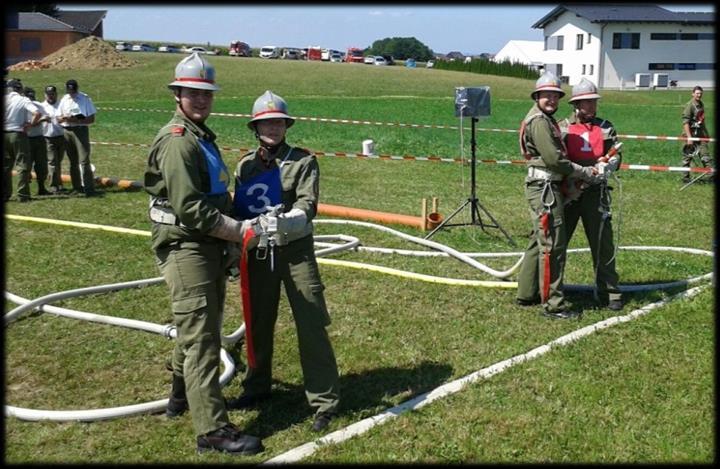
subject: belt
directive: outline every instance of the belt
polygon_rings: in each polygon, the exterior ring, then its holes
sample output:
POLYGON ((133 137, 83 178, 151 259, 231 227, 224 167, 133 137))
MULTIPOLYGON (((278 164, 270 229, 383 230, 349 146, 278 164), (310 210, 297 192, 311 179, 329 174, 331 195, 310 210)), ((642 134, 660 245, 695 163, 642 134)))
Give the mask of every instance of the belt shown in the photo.
POLYGON ((22 133, 22 131, 16 130, 4 130, 4 133, 22 133))
POLYGON ((530 166, 528 169, 528 178, 551 180, 549 181, 560 181, 563 179, 563 175, 552 172, 540 167, 530 166))

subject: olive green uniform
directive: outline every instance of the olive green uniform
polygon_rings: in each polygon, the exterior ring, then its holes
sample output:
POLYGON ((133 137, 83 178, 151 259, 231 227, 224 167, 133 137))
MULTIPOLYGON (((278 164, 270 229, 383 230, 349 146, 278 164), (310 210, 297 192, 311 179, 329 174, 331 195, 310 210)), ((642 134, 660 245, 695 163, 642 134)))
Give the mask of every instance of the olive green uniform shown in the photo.
MULTIPOLYGON (((619 287, 619 276, 616 269, 615 258, 615 249, 610 209, 611 199, 611 188, 606 181, 586 185, 576 200, 566 202, 564 216, 566 236, 569 243, 580 219, 591 251, 594 270, 597 274, 595 280, 598 295, 601 302, 608 302, 621 299, 621 293, 619 287)), ((617 133, 611 122, 595 117, 586 125, 600 127, 603 139, 603 155, 607 155, 610 150, 617 142, 617 133)), ((570 160, 582 166, 594 166, 597 162, 597 158, 592 160, 575 158, 571 146, 567 145, 568 131, 569 126, 578 122, 574 114, 567 119, 562 120, 559 124, 570 160)), ((622 161, 622 155, 618 153, 618 160, 622 161)))
POLYGON ((170 122, 158 132, 150 151, 144 181, 146 191, 150 194, 155 207, 171 215, 166 223, 152 222, 152 246, 156 254, 156 261, 170 289, 174 324, 177 328, 177 337, 172 359, 175 376, 183 377, 194 428, 197 435, 209 433, 230 423, 219 383, 220 367, 221 329, 226 283, 225 268, 226 262, 225 255, 226 241, 207 234, 218 222, 221 214, 232 215, 232 202, 226 186, 230 176, 223 164, 219 177, 225 185, 225 193, 211 194, 211 174, 199 140, 209 143, 219 155, 214 133, 203 125, 196 124, 177 112, 170 122), (177 221, 171 224, 173 214, 177 221))
MULTIPOLYGON (((689 124, 691 132, 693 137, 708 138, 709 134, 705 122, 705 116, 704 105, 701 100, 697 103, 692 98, 686 105, 683 111, 682 116, 683 124, 689 124)), ((704 168, 711 164, 711 159, 707 141, 693 142, 698 146, 700 158, 704 168)), ((692 155, 683 154, 683 167, 690 167, 693 157, 692 155)), ((685 173, 685 178, 689 180, 689 173, 685 173)))
POLYGON ((287 212, 294 208, 302 210, 306 214, 307 223, 301 231, 280 236, 278 245, 274 247, 274 255, 261 260, 256 258, 257 249, 249 251, 248 264, 252 319, 249 333, 252 337, 256 368, 249 367, 243 383, 244 394, 253 396, 269 393, 271 386, 274 327, 277 319, 281 281, 284 286, 296 325, 301 364, 307 401, 318 412, 336 413, 339 402, 338 370, 332 346, 326 330, 330 320, 323 293, 324 289, 314 252, 312 219, 316 216, 319 193, 319 168, 315 155, 298 148, 292 148, 283 142, 270 157, 268 167, 261 159, 257 151, 250 152, 241 159, 234 174, 240 184, 280 165, 283 211, 287 212))
POLYGON ((558 125, 553 117, 542 112, 535 104, 523 120, 524 129, 521 133, 522 144, 525 150, 529 171, 525 181, 525 196, 528 201, 532 226, 529 242, 518 275, 518 300, 530 302, 539 300, 546 312, 551 313, 565 310, 567 305, 562 288, 566 254, 567 240, 564 219, 564 197, 560 185, 563 177, 573 172, 572 163, 567 157, 558 125), (547 234, 542 224, 543 220, 547 223, 547 234), (540 168, 537 173, 531 168, 540 168))

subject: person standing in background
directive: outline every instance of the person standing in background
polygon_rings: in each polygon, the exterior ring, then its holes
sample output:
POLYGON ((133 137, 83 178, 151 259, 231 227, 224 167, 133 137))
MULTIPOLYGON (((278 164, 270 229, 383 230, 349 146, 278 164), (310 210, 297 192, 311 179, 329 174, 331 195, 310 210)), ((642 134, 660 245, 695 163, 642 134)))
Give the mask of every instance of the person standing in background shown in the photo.
POLYGON ((62 178, 61 163, 64 157, 65 149, 64 128, 59 124, 57 119, 60 114, 56 87, 52 85, 48 85, 45 89, 45 101, 41 103, 42 108, 50 119, 43 123, 43 135, 45 140, 48 158, 48 165, 51 193, 60 193, 64 192, 62 178))
POLYGON ((11 79, 5 83, 4 120, 4 149, 3 198, 5 202, 10 200, 12 193, 12 172, 14 167, 18 166, 18 185, 17 192, 19 202, 27 202, 31 201, 30 188, 31 167, 32 163, 30 153, 29 142, 26 132, 27 128, 38 123, 42 116, 40 110, 26 97, 22 95, 23 86, 19 79, 11 79))
POLYGON ((88 197, 102 195, 94 188, 94 175, 90 160, 91 148, 89 134, 89 126, 95 122, 96 109, 90 97, 86 94, 79 91, 77 80, 71 79, 66 82, 66 93, 62 98, 59 105, 60 115, 57 120, 64 128, 64 135, 67 155, 70 162, 70 172, 73 189, 76 193, 84 193, 88 197))
POLYGON ((26 86, 24 90, 24 95, 34 103, 40 111, 42 115, 40 120, 37 124, 29 126, 27 132, 31 158, 31 167, 35 172, 38 188, 38 196, 50 195, 50 192, 44 187, 48 176, 48 164, 46 143, 43 134, 43 126, 45 122, 49 121, 49 117, 45 112, 43 105, 37 101, 34 89, 26 86))

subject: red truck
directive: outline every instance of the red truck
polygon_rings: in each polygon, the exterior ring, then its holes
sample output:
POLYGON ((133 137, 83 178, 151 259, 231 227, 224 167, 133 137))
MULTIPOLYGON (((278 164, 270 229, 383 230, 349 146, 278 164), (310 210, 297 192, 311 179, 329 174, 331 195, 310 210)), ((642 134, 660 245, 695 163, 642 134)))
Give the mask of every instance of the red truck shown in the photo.
POLYGON ((309 60, 321 60, 322 58, 322 51, 320 47, 309 47, 308 46, 306 59, 309 60))
POLYGON ((344 61, 347 62, 364 63, 364 57, 363 50, 355 47, 348 48, 345 56, 344 61))
POLYGON ((247 43, 240 41, 232 41, 230 45, 228 53, 231 56, 246 57, 250 57, 251 53, 250 47, 247 43))

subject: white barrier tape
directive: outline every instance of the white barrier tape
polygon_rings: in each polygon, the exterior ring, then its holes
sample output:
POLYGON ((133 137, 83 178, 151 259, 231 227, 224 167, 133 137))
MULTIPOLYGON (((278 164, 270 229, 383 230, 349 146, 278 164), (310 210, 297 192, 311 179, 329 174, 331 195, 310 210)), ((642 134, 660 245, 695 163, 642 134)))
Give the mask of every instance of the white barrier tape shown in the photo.
MULTIPOLYGON (((351 158, 389 160, 426 161, 436 162, 467 163, 467 159, 436 156, 391 155, 367 155, 360 153, 330 152, 309 150, 317 156, 325 156, 351 158)), ((686 167, 673 167, 661 165, 647 165, 621 164, 621 169, 659 171, 693 172, 702 173, 709 173, 713 171, 712 168, 686 167)), ((477 159, 476 163, 519 165, 525 167, 527 161, 523 160, 509 160, 477 159)), ((151 147, 147 144, 119 143, 107 142, 97 142, 91 141, 90 143, 95 145, 112 146, 145 147, 151 147)), ((254 150, 249 148, 241 148, 219 147, 223 151, 244 153, 254 150)))
POLYGON ((600 330, 635 319, 669 303, 678 299, 690 298, 700 293, 707 285, 703 285, 677 294, 671 297, 645 306, 635 310, 624 316, 615 316, 581 328, 535 348, 523 354, 506 359, 453 381, 449 382, 389 409, 379 414, 364 419, 329 434, 323 437, 294 448, 265 461, 260 464, 281 464, 294 463, 313 454, 320 448, 329 444, 336 444, 365 433, 373 427, 386 422, 408 411, 415 410, 443 397, 459 392, 469 384, 491 377, 513 366, 530 360, 545 354, 558 346, 566 345, 600 330))
MULTIPOLYGON (((425 128, 459 130, 459 127, 455 126, 432 124, 423 124, 401 123, 370 121, 366 121, 342 119, 295 116, 296 120, 316 122, 323 122, 347 124, 390 126, 417 128, 425 128)), ((656 136, 642 135, 618 134, 618 137, 630 139, 651 140, 686 141, 687 137, 656 136)), ((97 110, 113 111, 154 112, 171 113, 175 111, 151 109, 141 109, 104 107, 97 110)), ((211 113, 212 116, 227 117, 234 117, 251 118, 252 114, 232 113, 211 113)), ((477 127, 476 131, 517 133, 520 131, 515 129, 481 128, 477 127)), ((715 138, 708 138, 694 137, 690 139, 696 141, 715 142, 715 138)), ((465 130, 471 130, 469 127, 465 130)))

